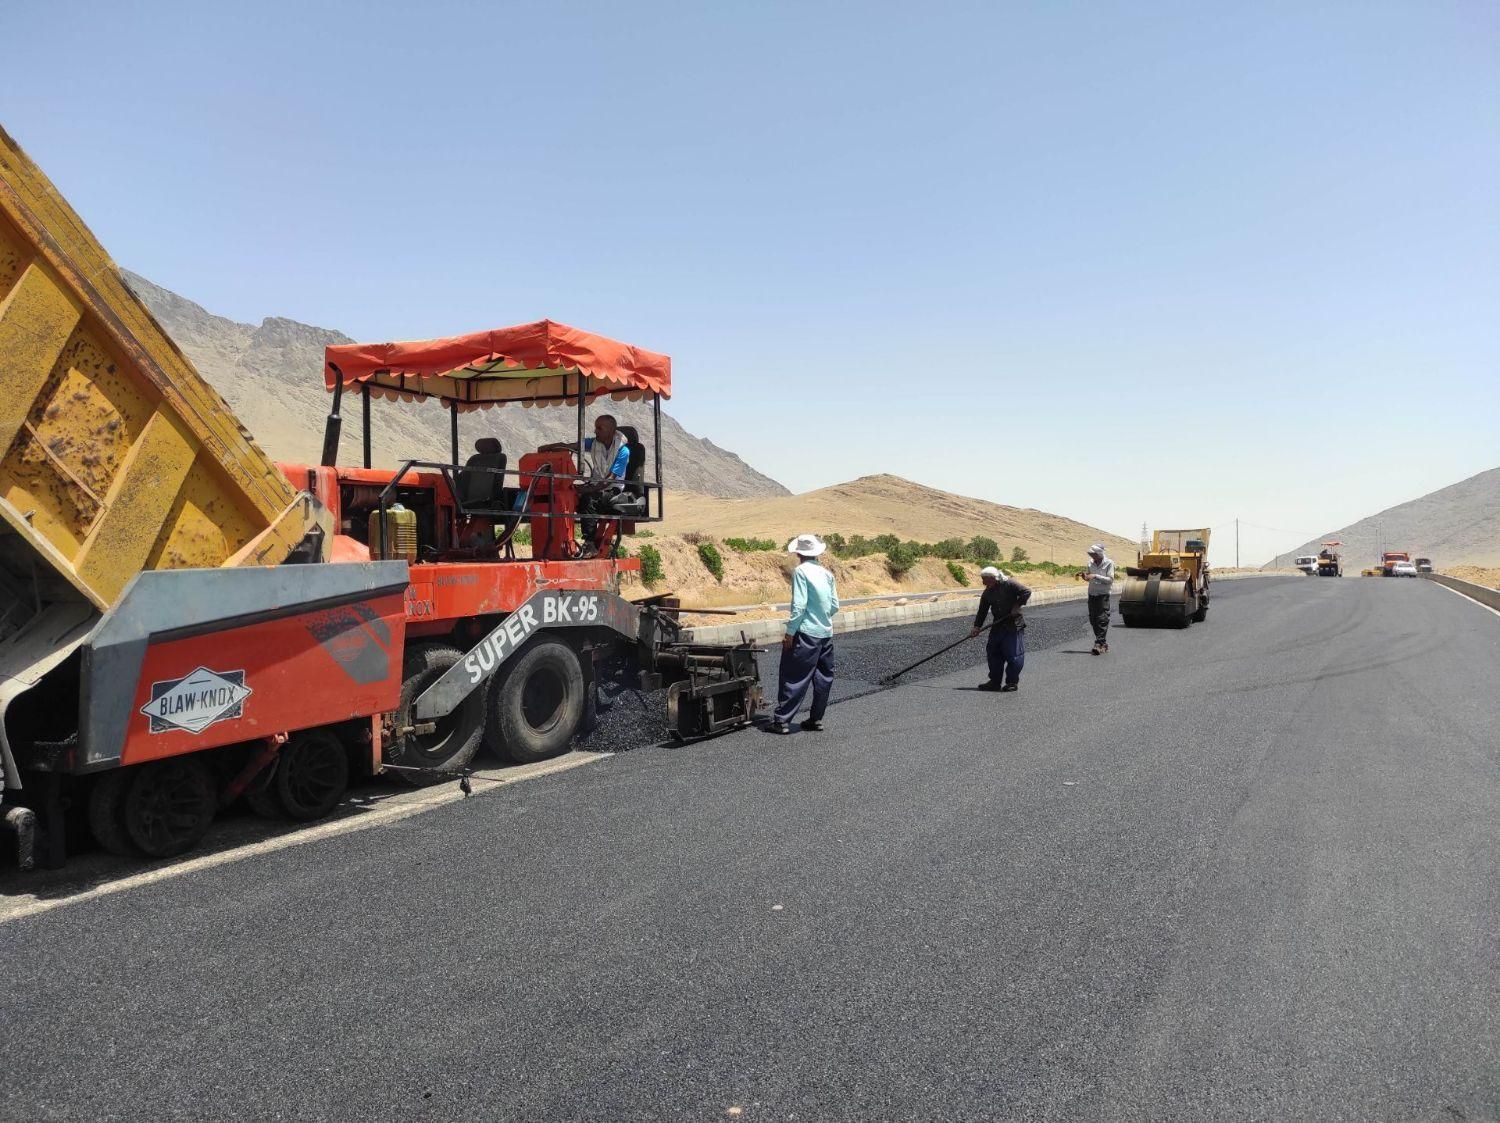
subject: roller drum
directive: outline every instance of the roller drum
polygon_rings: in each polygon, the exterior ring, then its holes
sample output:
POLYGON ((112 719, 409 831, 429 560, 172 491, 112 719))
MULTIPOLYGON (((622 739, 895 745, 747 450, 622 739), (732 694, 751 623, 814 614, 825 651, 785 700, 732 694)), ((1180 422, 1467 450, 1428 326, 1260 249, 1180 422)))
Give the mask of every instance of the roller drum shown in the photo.
POLYGON ((1171 578, 1156 573, 1142 576, 1127 576, 1120 595, 1119 610, 1128 625, 1168 624, 1186 628, 1198 606, 1198 599, 1188 578, 1171 578))

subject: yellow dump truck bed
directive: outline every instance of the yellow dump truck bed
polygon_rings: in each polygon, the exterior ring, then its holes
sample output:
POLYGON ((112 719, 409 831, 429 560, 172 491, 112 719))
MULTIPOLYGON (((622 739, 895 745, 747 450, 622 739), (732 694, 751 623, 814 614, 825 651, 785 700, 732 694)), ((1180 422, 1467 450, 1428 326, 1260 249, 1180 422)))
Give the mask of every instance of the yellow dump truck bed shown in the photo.
POLYGON ((132 576, 142 570, 282 562, 319 517, 309 500, 299 496, 126 285, 104 249, 35 163, 0 129, 0 450, 0 565, 12 575, 38 559, 100 610, 109 607, 132 576))

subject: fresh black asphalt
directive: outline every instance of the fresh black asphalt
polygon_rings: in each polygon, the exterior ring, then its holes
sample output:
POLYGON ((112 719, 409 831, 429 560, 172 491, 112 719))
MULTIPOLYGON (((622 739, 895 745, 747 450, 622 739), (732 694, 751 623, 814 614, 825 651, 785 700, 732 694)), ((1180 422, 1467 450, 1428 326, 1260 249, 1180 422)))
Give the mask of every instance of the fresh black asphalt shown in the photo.
MULTIPOLYGON (((1082 604, 1037 610, 1022 691, 1011 696, 976 693, 978 644, 943 674, 836 705, 825 733, 779 738, 754 731, 683 748, 632 752, 386 825, 205 870, 0 925, 0 1118, 19 1119, 655 1120, 660 1119, 1500 1119, 1500 694, 1500 618, 1429 582, 1307 578, 1224 583, 1207 622, 1185 631, 1116 631, 1108 657, 1083 656, 1082 604)), ((963 627, 961 622, 840 645, 850 682, 877 683, 895 654, 908 663, 963 627)))

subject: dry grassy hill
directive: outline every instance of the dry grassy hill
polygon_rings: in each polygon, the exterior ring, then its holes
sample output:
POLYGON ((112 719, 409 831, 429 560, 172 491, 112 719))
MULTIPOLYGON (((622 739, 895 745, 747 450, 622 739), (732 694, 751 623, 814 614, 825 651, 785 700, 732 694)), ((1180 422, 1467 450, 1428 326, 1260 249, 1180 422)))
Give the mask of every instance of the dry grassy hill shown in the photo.
POLYGON ((1025 549, 1033 561, 1053 560, 1066 564, 1080 563, 1089 544, 1101 541, 1116 559, 1134 559, 1136 545, 1123 538, 1058 515, 955 495, 892 475, 876 475, 797 495, 726 499, 683 493, 668 494, 662 534, 703 533, 720 539, 729 536, 770 538, 784 541, 803 531, 872 537, 887 533, 928 543, 950 538, 989 537, 1000 544, 1007 558, 1014 546, 1025 549))
POLYGON ((1500 468, 1495 468, 1418 498, 1387 509, 1351 525, 1335 530, 1274 559, 1270 566, 1288 566, 1296 555, 1317 552, 1320 540, 1341 540, 1346 570, 1368 566, 1377 560, 1381 550, 1405 550, 1414 556, 1431 557, 1438 568, 1446 571, 1461 565, 1487 567, 1500 566, 1500 468))

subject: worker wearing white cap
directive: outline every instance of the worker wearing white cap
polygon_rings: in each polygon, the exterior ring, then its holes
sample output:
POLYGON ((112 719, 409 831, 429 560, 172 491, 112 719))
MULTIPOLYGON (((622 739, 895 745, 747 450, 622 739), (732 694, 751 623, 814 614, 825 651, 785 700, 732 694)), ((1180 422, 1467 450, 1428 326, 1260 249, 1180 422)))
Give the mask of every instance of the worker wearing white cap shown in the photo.
POLYGON ((1088 551, 1090 562, 1082 575, 1088 582, 1088 617, 1096 640, 1091 652, 1095 656, 1109 652, 1107 637, 1110 620, 1110 596, 1113 586, 1115 571, 1115 563, 1107 558, 1104 546, 1100 544, 1093 544, 1088 551))
POLYGON ((770 730, 779 734, 790 734, 792 722, 811 688, 812 700, 809 717, 801 724, 805 731, 821 731, 834 675, 832 619, 840 607, 833 573, 816 561, 828 548, 815 534, 801 534, 788 543, 787 552, 796 555, 800 561, 792 576, 791 612, 786 627, 780 664, 778 700, 770 730))
POLYGON ((970 636, 975 638, 982 632, 987 614, 994 614, 986 649, 990 679, 978 688, 985 691, 1012 692, 1018 690, 1019 680, 1024 664, 1024 620, 1021 609, 1029 600, 1032 592, 994 566, 985 566, 979 573, 985 586, 970 636))

